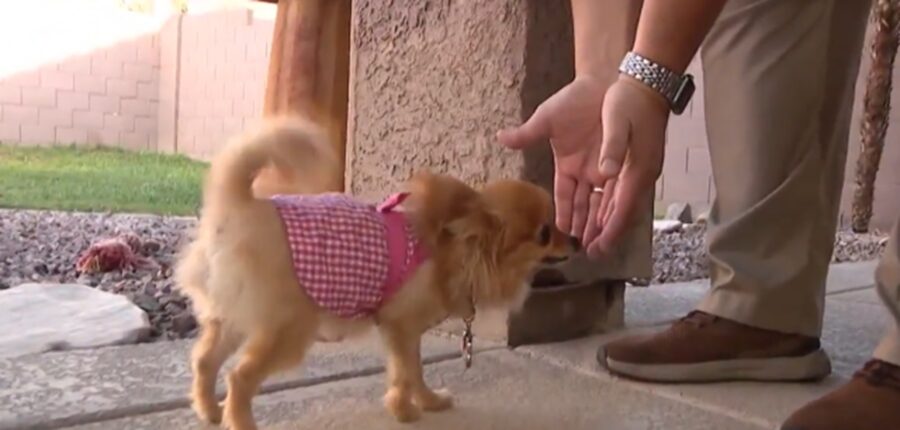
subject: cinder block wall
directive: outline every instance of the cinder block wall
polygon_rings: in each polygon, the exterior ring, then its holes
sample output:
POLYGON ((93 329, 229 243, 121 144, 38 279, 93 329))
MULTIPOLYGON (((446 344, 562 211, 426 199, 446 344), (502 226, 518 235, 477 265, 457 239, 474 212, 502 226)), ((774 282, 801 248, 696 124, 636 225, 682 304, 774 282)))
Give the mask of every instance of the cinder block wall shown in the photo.
POLYGON ((275 5, 261 4, 248 8, 217 9, 166 18, 120 10, 110 3, 52 0, 32 0, 8 13, 0 13, 0 38, 8 42, 0 46, 0 143, 26 145, 79 144, 114 146, 131 149, 182 153, 197 158, 208 158, 229 136, 241 130, 261 115, 269 48, 274 25, 275 5))
POLYGON ((175 83, 167 80, 164 95, 177 91, 177 112, 173 114, 166 113, 165 117, 178 119, 174 129, 174 142, 171 135, 160 143, 168 150, 206 159, 230 136, 239 132, 261 116, 270 46, 274 25, 271 14, 261 15, 245 8, 208 14, 186 15, 181 18, 180 26, 166 26, 162 35, 167 41, 180 40, 180 49, 165 49, 164 63, 175 65, 175 83), (180 36, 170 34, 180 31, 180 36))
POLYGON ((159 55, 157 29, 153 18, 105 7, 92 7, 81 2, 33 1, 3 7, 11 12, 0 13, 0 71, 0 142, 33 145, 87 143, 119 146, 131 149, 155 149, 157 134, 157 109, 159 74, 159 55))

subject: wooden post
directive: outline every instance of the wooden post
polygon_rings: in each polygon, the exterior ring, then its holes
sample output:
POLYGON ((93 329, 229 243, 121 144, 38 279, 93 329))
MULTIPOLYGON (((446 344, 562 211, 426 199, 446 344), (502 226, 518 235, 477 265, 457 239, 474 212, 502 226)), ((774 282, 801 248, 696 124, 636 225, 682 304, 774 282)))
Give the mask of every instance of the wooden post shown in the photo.
MULTIPOLYGON (((304 115, 324 127, 342 161, 345 153, 349 79, 351 0, 264 0, 278 5, 271 50, 263 111, 266 116, 293 113, 304 115)), ((264 172, 257 182, 277 181, 276 176, 264 172)), ((343 189, 343 179, 338 186, 343 189)))

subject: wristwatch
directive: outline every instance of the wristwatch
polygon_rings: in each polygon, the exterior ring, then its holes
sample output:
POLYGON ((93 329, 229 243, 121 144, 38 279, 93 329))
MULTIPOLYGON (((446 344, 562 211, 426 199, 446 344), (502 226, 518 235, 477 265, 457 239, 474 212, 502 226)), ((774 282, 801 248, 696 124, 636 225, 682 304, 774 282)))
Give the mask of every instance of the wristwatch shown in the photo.
POLYGON ((695 87, 692 75, 686 74, 680 75, 664 66, 657 63, 634 52, 628 52, 620 64, 619 71, 641 82, 661 94, 668 102, 673 113, 679 115, 683 112, 694 93, 695 87))

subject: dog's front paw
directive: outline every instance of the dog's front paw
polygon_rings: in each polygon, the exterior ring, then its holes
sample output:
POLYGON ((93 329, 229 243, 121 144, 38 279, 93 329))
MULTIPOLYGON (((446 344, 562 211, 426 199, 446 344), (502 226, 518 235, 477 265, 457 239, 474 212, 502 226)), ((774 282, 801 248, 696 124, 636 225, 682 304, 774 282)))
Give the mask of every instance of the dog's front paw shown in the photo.
POLYGON ((227 407, 227 401, 224 410, 222 423, 222 427, 229 430, 258 430, 258 429, 252 415, 245 413, 237 413, 237 411, 227 407))
POLYGON ((404 423, 414 422, 420 419, 421 413, 418 407, 410 400, 408 395, 405 395, 398 390, 391 388, 386 394, 384 398, 384 404, 387 410, 394 416, 397 421, 404 423))
POLYGON ((421 408, 427 411, 434 412, 447 410, 453 408, 453 398, 451 393, 446 389, 441 389, 434 391, 427 391, 415 397, 415 401, 421 408))
POLYGON ((256 424, 252 421, 244 421, 233 418, 229 418, 226 414, 222 422, 222 428, 230 430, 258 430, 256 424))
POLYGON ((222 409, 219 403, 212 399, 212 401, 193 400, 192 404, 192 408, 200 419, 204 422, 212 424, 220 424, 222 420, 222 409))

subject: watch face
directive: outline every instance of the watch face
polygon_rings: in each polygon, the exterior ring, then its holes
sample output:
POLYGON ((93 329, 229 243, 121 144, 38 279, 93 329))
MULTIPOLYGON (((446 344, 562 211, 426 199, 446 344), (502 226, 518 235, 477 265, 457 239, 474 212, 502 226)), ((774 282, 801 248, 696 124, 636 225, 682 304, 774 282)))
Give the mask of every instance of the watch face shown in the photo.
POLYGON ((692 75, 685 75, 685 79, 683 79, 675 95, 673 102, 672 110, 676 115, 680 115, 685 110, 695 91, 695 87, 692 75))

